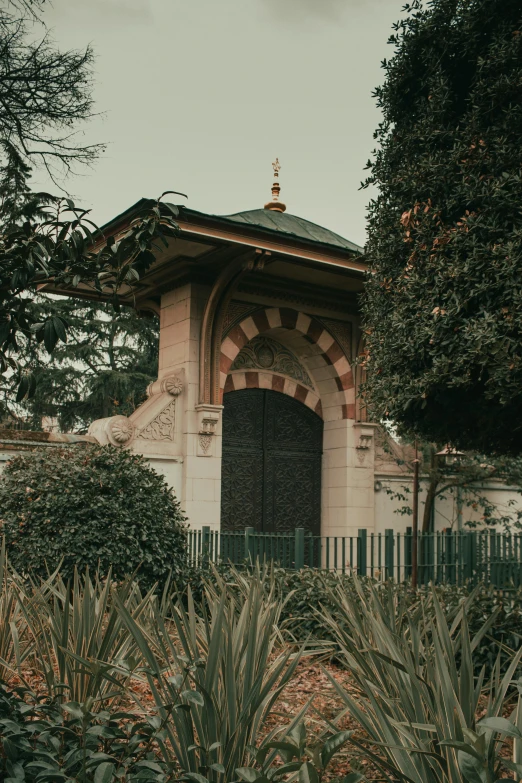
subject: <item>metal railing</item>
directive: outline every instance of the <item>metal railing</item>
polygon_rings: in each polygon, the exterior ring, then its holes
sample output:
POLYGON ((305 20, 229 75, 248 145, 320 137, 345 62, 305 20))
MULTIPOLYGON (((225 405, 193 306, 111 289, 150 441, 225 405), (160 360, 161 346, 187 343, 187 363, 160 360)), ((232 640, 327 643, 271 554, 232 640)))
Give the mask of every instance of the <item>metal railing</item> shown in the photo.
MULTIPOLYGON (((411 577, 412 549, 412 528, 407 528, 405 533, 396 533, 392 528, 376 534, 360 529, 357 536, 342 537, 312 536, 302 528, 297 528, 294 532, 273 534, 256 532, 251 526, 241 531, 213 531, 208 526, 198 530, 188 530, 188 561, 194 565, 209 561, 241 565, 251 561, 270 561, 286 569, 316 568, 345 573, 355 573, 380 579, 406 580, 411 577)), ((481 581, 499 587, 517 587, 522 585, 522 534, 492 531, 447 531, 418 534, 418 578, 420 584, 435 583, 461 584, 481 581)))

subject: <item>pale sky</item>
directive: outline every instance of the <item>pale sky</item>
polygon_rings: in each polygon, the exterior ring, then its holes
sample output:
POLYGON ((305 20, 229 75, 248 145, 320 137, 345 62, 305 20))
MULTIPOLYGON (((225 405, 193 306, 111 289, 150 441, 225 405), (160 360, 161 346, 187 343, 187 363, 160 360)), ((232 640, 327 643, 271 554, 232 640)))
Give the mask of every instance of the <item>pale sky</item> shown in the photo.
MULTIPOLYGON (((55 0, 44 18, 62 48, 82 47, 91 42, 97 56, 95 96, 97 110, 104 115, 89 123, 86 138, 108 144, 107 152, 94 166, 66 184, 80 205, 92 208, 95 221, 101 224, 130 206, 142 196, 155 197, 165 190, 177 190, 188 194, 188 207, 213 214, 225 214, 262 207, 269 199, 272 180, 271 163, 277 155, 281 163, 281 197, 291 213, 307 218, 363 245, 365 238, 365 213, 370 193, 359 189, 364 167, 374 145, 373 133, 380 119, 371 92, 382 80, 381 60, 393 52, 387 42, 393 22, 400 17, 404 0, 55 0)), ((48 185, 36 177, 34 185, 48 185)))

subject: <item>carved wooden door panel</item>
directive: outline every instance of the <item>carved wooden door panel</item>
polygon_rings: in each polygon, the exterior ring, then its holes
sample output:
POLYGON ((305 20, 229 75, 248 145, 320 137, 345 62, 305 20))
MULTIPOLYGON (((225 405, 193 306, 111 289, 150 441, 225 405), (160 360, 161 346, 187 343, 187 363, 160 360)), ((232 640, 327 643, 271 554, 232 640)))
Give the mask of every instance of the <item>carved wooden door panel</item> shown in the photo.
POLYGON ((321 487, 321 465, 323 422, 317 415, 303 404, 281 393, 258 389, 246 389, 229 393, 224 396, 222 491, 221 525, 223 529, 242 529, 249 525, 262 532, 286 532, 302 526, 315 535, 320 535, 321 487))

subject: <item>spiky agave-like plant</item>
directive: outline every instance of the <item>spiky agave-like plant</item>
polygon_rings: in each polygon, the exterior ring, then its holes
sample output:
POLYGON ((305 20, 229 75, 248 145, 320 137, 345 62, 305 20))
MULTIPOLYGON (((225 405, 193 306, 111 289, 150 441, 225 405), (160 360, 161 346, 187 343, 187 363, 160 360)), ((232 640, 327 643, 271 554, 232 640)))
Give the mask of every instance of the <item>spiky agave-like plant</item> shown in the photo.
POLYGON ((237 780, 236 770, 244 765, 247 754, 259 737, 260 729, 278 696, 292 676, 299 661, 302 650, 286 649, 274 658, 276 644, 279 634, 278 625, 283 604, 277 597, 275 583, 268 586, 260 574, 243 582, 241 590, 231 590, 224 581, 207 590, 201 611, 197 611, 189 590, 186 607, 181 599, 173 600, 166 612, 159 609, 153 622, 141 623, 134 619, 122 603, 118 602, 121 615, 135 639, 146 665, 144 670, 157 706, 159 717, 165 726, 165 742, 159 741, 162 756, 175 762, 192 780, 227 781, 237 780))
MULTIPOLYGON (((474 638, 470 639, 466 618, 466 601, 450 626, 434 590, 408 612, 398 611, 387 593, 362 585, 356 577, 353 583, 361 600, 350 602, 341 590, 332 591, 329 597, 335 605, 335 612, 325 612, 326 619, 340 647, 342 660, 359 689, 360 697, 356 700, 331 675, 329 679, 351 715, 365 732, 367 739, 351 738, 351 742, 380 769, 387 779, 423 783, 492 783, 501 777, 502 766, 507 764, 499 753, 504 737, 514 737, 515 762, 506 761, 509 768, 520 760, 522 745, 522 709, 519 700, 509 720, 503 717, 507 700, 513 697, 513 678, 522 658, 522 648, 514 655, 503 677, 500 673, 500 658, 494 668, 489 682, 485 684, 485 668, 474 677, 473 654, 494 619, 490 618, 474 638)), ((518 765, 519 778, 522 767, 518 765)))

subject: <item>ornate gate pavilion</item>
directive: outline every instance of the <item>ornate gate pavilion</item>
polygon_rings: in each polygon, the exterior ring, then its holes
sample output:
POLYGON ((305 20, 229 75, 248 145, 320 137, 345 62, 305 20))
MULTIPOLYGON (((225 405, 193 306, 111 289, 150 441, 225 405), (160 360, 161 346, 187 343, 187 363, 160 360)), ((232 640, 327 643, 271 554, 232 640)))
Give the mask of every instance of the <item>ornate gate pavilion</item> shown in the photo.
MULTIPOLYGON (((145 455, 173 486, 192 527, 237 528, 253 525, 257 530, 276 531, 302 527, 329 535, 349 535, 374 526, 374 426, 366 423, 357 398, 358 374, 352 367, 360 342, 358 295, 362 288, 365 265, 360 247, 319 226, 288 213, 279 198, 278 168, 276 164, 271 200, 264 208, 221 217, 183 208, 179 221, 180 234, 169 242, 127 300, 140 311, 153 311, 160 316, 159 378, 149 387, 148 398, 129 418, 118 416, 93 422, 89 431, 100 443, 110 443, 145 455)), ((142 201, 110 222, 111 231, 126 230, 142 201)))

